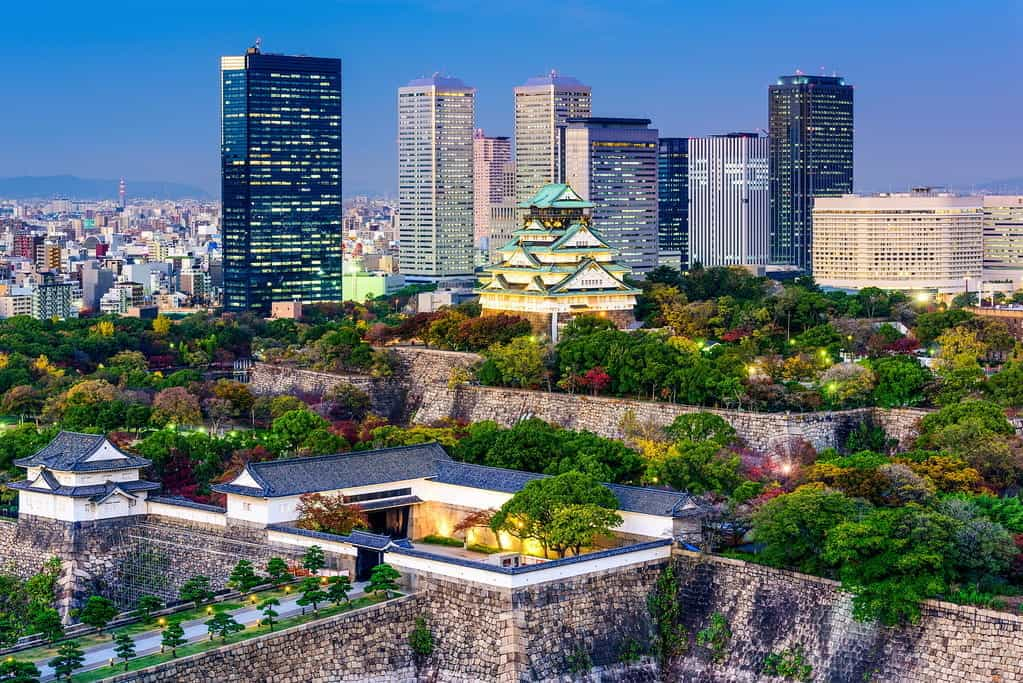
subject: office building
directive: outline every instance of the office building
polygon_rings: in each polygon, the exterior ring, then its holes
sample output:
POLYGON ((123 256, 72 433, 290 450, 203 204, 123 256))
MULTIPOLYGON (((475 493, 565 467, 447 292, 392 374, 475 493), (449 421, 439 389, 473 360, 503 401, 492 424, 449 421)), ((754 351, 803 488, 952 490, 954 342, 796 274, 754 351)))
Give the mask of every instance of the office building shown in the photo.
POLYGON ((473 149, 475 90, 458 79, 435 75, 413 81, 398 90, 398 161, 400 270, 410 282, 467 283, 474 279, 473 237, 474 231, 473 149))
POLYGON ((504 205, 513 201, 514 193, 514 167, 511 161, 511 140, 507 137, 488 137, 481 128, 474 132, 473 144, 474 220, 474 236, 477 241, 489 236, 492 207, 504 205))
POLYGON ((771 261, 776 264, 794 266, 807 272, 811 271, 813 199, 822 196, 838 196, 853 192, 853 87, 837 76, 811 76, 798 74, 779 78, 769 89, 770 192, 771 212, 771 261))
POLYGON ((984 247, 983 264, 985 280, 992 281, 1001 281, 1010 289, 1018 289, 1022 286, 1023 270, 1023 195, 990 195, 983 198, 984 223, 983 234, 984 247))
POLYGON ((909 193, 870 196, 850 195, 833 198, 817 198, 813 213, 815 236, 813 250, 813 276, 820 286, 852 290, 873 287, 884 289, 945 294, 955 294, 980 290, 982 272, 984 211, 982 198, 956 196, 931 192, 926 187, 909 193))
POLYGON ((227 310, 250 310, 269 316, 272 301, 328 302, 341 300, 341 60, 335 59, 262 54, 258 48, 250 48, 245 55, 221 58, 222 100, 222 169, 224 289, 224 305, 227 310))
POLYGON ((539 189, 549 183, 563 182, 565 175, 565 157, 563 151, 563 134, 569 118, 589 117, 591 113, 591 89, 576 79, 552 71, 547 75, 528 79, 526 83, 514 89, 515 131, 515 202, 528 201, 539 189))
POLYGON ((688 263, 688 138, 662 138, 658 142, 658 240, 661 264, 683 269, 688 263))
POLYGON ((96 260, 84 262, 81 271, 81 280, 83 300, 83 307, 93 312, 98 311, 101 297, 114 286, 114 273, 110 270, 105 268, 96 260))
POLYGON ((592 118, 569 119, 565 133, 566 163, 566 180, 585 200, 594 204, 592 214, 593 226, 616 252, 618 261, 639 276, 658 266, 658 131, 649 127, 650 119, 592 118))
POLYGON ((725 135, 689 139, 688 151, 689 266, 699 263, 706 267, 742 265, 767 265, 769 253, 769 218, 768 139, 753 133, 733 133, 725 135))

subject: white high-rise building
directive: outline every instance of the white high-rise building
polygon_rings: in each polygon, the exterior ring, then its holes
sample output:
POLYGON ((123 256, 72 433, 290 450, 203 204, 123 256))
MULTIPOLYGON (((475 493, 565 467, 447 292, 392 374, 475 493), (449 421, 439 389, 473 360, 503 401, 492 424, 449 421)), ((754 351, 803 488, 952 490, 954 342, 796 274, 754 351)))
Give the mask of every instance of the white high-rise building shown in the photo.
POLYGON ((819 285, 845 289, 860 289, 865 287, 909 291, 928 291, 943 294, 956 294, 980 290, 982 273, 984 210, 982 197, 961 197, 922 188, 909 193, 815 198, 813 213, 813 275, 819 285))
POLYGON ((514 196, 514 167, 511 161, 511 140, 507 137, 487 137, 482 129, 477 129, 474 135, 474 213, 475 239, 479 240, 489 236, 492 207, 510 204, 514 196))
POLYGON ((658 130, 649 128, 650 119, 612 118, 579 118, 569 120, 565 135, 566 165, 565 182, 570 185, 586 200, 593 203, 592 218, 594 228, 616 252, 616 260, 640 276, 658 266, 658 130))
POLYGON ((398 90, 398 143, 400 271, 412 282, 469 283, 473 281, 474 261, 473 234, 474 230, 473 161, 474 107, 475 90, 456 78, 436 76, 414 80, 398 90))
POLYGON ((983 264, 985 281, 1000 282, 1010 291, 1023 287, 1023 195, 990 195, 983 198, 984 220, 984 249, 983 264))
POLYGON ((591 89, 574 78, 560 75, 554 70, 547 75, 528 79, 526 83, 514 89, 515 105, 515 201, 520 202, 528 201, 542 187, 549 183, 564 182, 565 158, 561 148, 564 129, 569 118, 587 117, 591 115, 591 89))
POLYGON ((689 266, 699 263, 706 267, 740 265, 767 265, 769 257, 770 221, 769 184, 769 139, 750 133, 732 133, 704 138, 689 138, 688 166, 689 266))

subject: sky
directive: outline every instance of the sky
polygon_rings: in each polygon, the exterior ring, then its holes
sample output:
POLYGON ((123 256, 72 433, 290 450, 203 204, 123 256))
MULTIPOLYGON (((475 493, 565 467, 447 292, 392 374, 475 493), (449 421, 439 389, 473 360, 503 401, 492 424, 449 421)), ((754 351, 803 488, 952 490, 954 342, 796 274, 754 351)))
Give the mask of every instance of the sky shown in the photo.
POLYGON ((219 193, 219 56, 241 53, 260 36, 264 51, 342 58, 344 195, 396 191, 396 89, 410 79, 437 72, 458 76, 477 89, 477 125, 493 135, 513 135, 513 87, 552 68, 592 86, 594 115, 650 117, 663 136, 696 136, 767 127, 767 87, 782 73, 839 73, 855 86, 855 175, 857 191, 900 190, 912 185, 959 185, 1023 176, 1023 4, 1020 0, 860 0, 856 2, 622 1, 504 2, 295 0, 224 0, 151 2, 41 0, 5 3, 0 36, 0 177, 55 174, 183 182, 219 193))

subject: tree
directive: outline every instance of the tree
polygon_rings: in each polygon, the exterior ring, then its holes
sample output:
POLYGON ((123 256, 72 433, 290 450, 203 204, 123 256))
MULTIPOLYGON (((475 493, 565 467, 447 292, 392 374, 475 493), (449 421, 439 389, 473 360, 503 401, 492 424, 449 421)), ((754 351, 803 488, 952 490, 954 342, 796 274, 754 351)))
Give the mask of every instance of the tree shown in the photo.
POLYGON ((154 334, 160 337, 164 337, 170 332, 171 324, 170 319, 163 315, 159 315, 152 321, 152 327, 154 334))
POLYGON ((347 382, 340 382, 326 391, 323 396, 323 400, 329 407, 329 415, 336 420, 349 420, 360 421, 365 418, 371 407, 371 401, 369 396, 366 392, 347 382))
POLYGON ((267 626, 272 633, 274 625, 279 614, 274 608, 280 606, 280 601, 276 598, 267 598, 260 603, 259 608, 263 616, 261 624, 267 626))
POLYGON ((152 420, 156 425, 160 426, 170 423, 181 425, 196 425, 201 423, 202 417, 199 399, 183 387, 171 387, 158 392, 153 400, 153 409, 152 420))
POLYGON ((878 508, 859 521, 845 521, 829 531, 825 545, 824 559, 839 566, 839 575, 843 588, 853 594, 853 614, 859 621, 876 619, 889 626, 907 622, 916 623, 920 616, 920 601, 945 592, 955 574, 947 552, 954 542, 955 521, 944 515, 913 504, 897 508, 878 508))
POLYGON ((654 626, 653 649, 661 669, 667 681, 670 670, 670 666, 673 659, 685 652, 688 646, 688 633, 683 623, 682 606, 684 602, 680 599, 678 579, 674 564, 669 564, 660 573, 653 589, 647 597, 647 608, 654 626))
POLYGON ((413 653, 415 667, 418 673, 433 654, 435 646, 433 634, 424 616, 417 616, 415 622, 415 626, 408 636, 409 646, 413 653))
POLYGON ((88 598, 85 605, 78 613, 78 617, 81 622, 93 627, 101 632, 114 617, 116 617, 119 611, 113 601, 107 598, 101 596, 93 595, 88 598))
POLYGON ((930 371, 923 367, 916 358, 906 355, 894 355, 868 360, 869 367, 873 370, 877 380, 872 397, 874 405, 887 408, 916 406, 922 403, 925 397, 924 390, 932 379, 930 371))
POLYGON ((856 519, 869 508, 837 491, 829 489, 820 484, 809 484, 763 503, 752 518, 753 534, 757 543, 763 544, 760 556, 765 562, 774 566, 794 569, 807 573, 820 575, 828 573, 829 565, 823 558, 825 541, 829 532, 840 523, 856 519))
POLYGON ((991 395, 1000 405, 1018 408, 1023 406, 1023 362, 1015 360, 1005 364, 1001 370, 988 379, 987 388, 991 395))
POLYGON ((295 410, 291 410, 276 418, 272 423, 271 432, 281 439, 286 451, 293 452, 306 441, 310 434, 318 430, 327 430, 330 425, 325 419, 306 408, 295 410))
POLYGON ((210 585, 210 579, 202 575, 196 575, 186 580, 179 590, 179 599, 185 602, 194 602, 197 607, 211 599, 214 595, 210 585))
POLYGON ((50 660, 48 664, 53 670, 55 677, 62 677, 70 682, 72 673, 83 665, 85 657, 83 652, 77 640, 69 640, 61 644, 57 651, 57 656, 50 660))
POLYGON ((497 343, 490 346, 486 354, 499 374, 502 383, 507 386, 529 388, 539 386, 544 376, 544 364, 545 348, 541 343, 529 337, 518 337, 505 344, 497 343))
POLYGON ((344 602, 349 605, 351 601, 349 596, 352 586, 350 579, 346 576, 336 576, 330 578, 328 583, 327 598, 337 606, 344 602))
POLYGON ((681 441, 668 447, 662 457, 655 458, 648 463, 647 476, 654 482, 668 485, 678 490, 696 494, 712 492, 727 496, 744 480, 740 473, 740 458, 735 452, 721 448, 715 441, 681 441))
POLYGON ((301 597, 295 602, 304 608, 307 604, 313 606, 314 612, 318 610, 318 604, 328 599, 328 594, 321 589, 322 584, 320 580, 315 577, 308 577, 302 581, 300 589, 302 593, 301 597))
POLYGON ((164 629, 161 639, 161 652, 166 648, 171 648, 173 658, 177 656, 177 648, 187 643, 182 626, 176 622, 172 622, 164 629))
POLYGON ((723 447, 732 444, 736 438, 736 431, 729 423, 719 416, 712 413, 700 412, 681 415, 675 418, 671 424, 663 429, 673 442, 684 441, 711 441, 723 447))
POLYGON ((119 659, 122 659, 124 663, 124 670, 127 671, 128 667, 128 661, 136 656, 136 646, 131 636, 126 633, 120 633, 115 638, 115 653, 119 659))
POLYGON ((821 377, 820 382, 821 390, 827 405, 838 408, 845 407, 855 407, 867 404, 875 385, 875 376, 872 370, 864 365, 852 363, 840 363, 830 367, 821 377))
POLYGON ((234 633, 242 631, 245 627, 234 619, 228 612, 218 612, 209 620, 205 622, 207 626, 211 641, 214 635, 219 635, 225 643, 228 637, 234 633))
MULTIPOLYGON (((491 529, 496 533, 504 532, 518 539, 535 539, 543 547, 545 555, 552 546, 552 535, 555 516, 560 508, 575 505, 595 505, 614 511, 619 503, 612 492, 592 477, 578 472, 568 472, 557 476, 530 481, 500 508, 491 521, 491 529)), ((590 516, 593 522, 605 522, 609 519, 590 516)), ((593 533, 598 533, 606 527, 602 524, 593 533)), ((582 533, 576 527, 574 534, 582 533)))
POLYGON ((44 607, 35 611, 31 618, 30 633, 34 633, 41 634, 48 642, 53 643, 62 637, 64 633, 63 623, 59 613, 54 609, 50 607, 44 607))
POLYGON ((293 576, 286 562, 281 557, 272 557, 267 561, 266 568, 267 576, 271 583, 277 586, 292 580, 293 576))
POLYGON ((400 573, 387 563, 382 563, 372 568, 369 582, 366 588, 366 592, 376 594, 382 593, 384 598, 389 598, 392 592, 397 592, 399 588, 397 582, 401 577, 400 573))
POLYGON ((319 570, 323 569, 326 565, 325 555, 321 547, 317 545, 312 545, 307 550, 303 556, 302 561, 302 566, 313 574, 318 574, 319 570))
POLYGON ((242 559, 236 563, 229 576, 228 585, 243 593, 247 592, 259 585, 263 582, 263 578, 257 575, 250 560, 242 559))
POLYGON ((613 510, 593 504, 583 504, 581 505, 566 505, 557 509, 552 516, 549 531, 549 539, 550 547, 557 552, 559 557, 564 557, 567 550, 571 549, 575 555, 579 555, 583 547, 591 547, 598 536, 610 536, 613 529, 622 524, 622 517, 613 510))
POLYGON ((0 661, 0 681, 7 683, 39 683, 40 672, 34 663, 18 661, 12 657, 8 657, 0 661))
POLYGON ((359 505, 347 503, 343 494, 333 495, 314 493, 301 495, 296 511, 298 517, 297 526, 301 528, 341 535, 347 535, 355 528, 366 528, 369 521, 359 505))

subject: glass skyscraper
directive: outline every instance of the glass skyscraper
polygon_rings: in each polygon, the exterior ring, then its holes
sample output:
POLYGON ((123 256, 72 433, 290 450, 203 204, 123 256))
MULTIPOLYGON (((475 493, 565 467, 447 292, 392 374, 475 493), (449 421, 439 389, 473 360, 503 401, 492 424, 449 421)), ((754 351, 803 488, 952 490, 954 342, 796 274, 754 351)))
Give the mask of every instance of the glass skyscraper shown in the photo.
POLYGON ((342 181, 341 130, 341 61, 337 59, 262 54, 258 48, 250 48, 245 55, 221 57, 223 249, 224 259, 224 308, 229 311, 251 310, 267 316, 274 301, 327 302, 341 300, 342 181))
POLYGON ((673 267, 684 267, 688 262, 688 152, 689 138, 658 138, 658 218, 659 222, 658 239, 662 262, 668 253, 673 261, 678 253, 679 264, 672 263, 673 267))
POLYGON ((771 219, 771 263, 796 266, 807 273, 811 270, 813 198, 817 196, 836 196, 853 192, 853 87, 837 76, 813 76, 799 74, 780 77, 777 83, 769 87, 770 189, 771 219))

